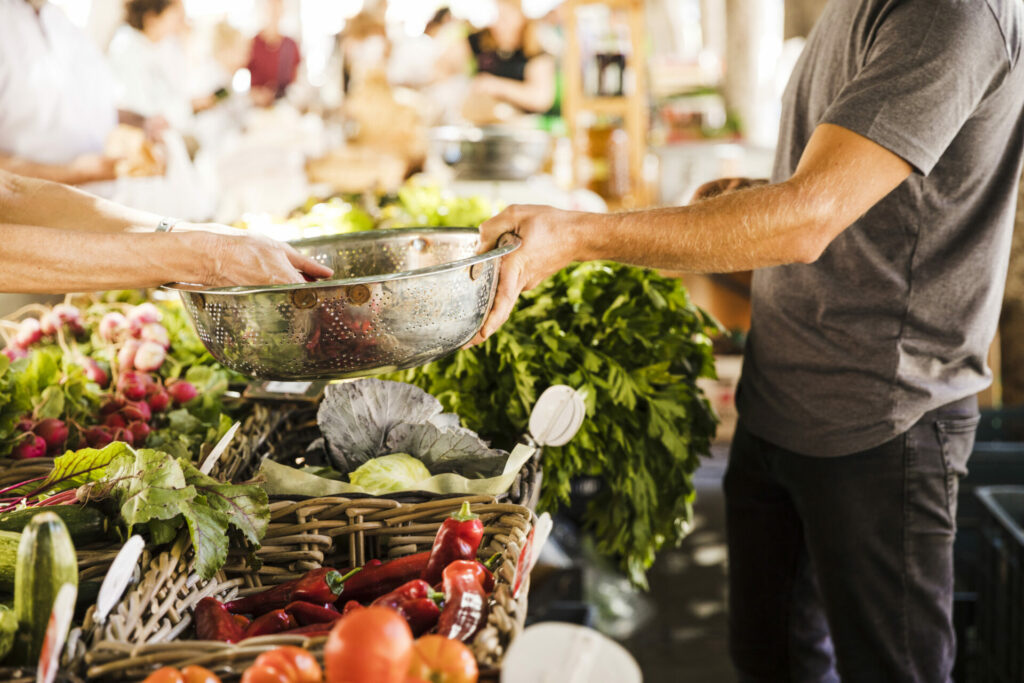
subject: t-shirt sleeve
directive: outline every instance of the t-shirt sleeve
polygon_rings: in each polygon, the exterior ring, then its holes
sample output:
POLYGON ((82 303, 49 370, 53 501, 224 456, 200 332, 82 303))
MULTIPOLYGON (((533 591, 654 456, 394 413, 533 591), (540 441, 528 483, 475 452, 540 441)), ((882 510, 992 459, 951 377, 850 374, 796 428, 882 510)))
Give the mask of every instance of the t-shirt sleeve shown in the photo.
POLYGON ((868 47, 859 70, 826 111, 821 122, 842 126, 874 141, 906 160, 923 176, 929 173, 984 97, 1008 73, 1009 63, 1005 45, 998 25, 985 2, 958 0, 912 0, 898 4, 883 18, 868 47))

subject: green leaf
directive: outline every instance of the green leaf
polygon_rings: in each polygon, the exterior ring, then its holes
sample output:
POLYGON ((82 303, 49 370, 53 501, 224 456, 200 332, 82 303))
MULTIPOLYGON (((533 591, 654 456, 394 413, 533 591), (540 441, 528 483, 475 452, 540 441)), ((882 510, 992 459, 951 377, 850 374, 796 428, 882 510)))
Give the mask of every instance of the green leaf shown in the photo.
POLYGON ((52 494, 78 487, 88 482, 94 482, 103 479, 109 464, 116 458, 133 452, 129 446, 122 442, 112 442, 100 450, 88 448, 69 452, 56 458, 52 470, 41 485, 29 485, 29 488, 38 488, 52 494))
POLYGON ((49 386, 43 390, 38 404, 35 411, 38 418, 43 419, 58 418, 63 414, 65 405, 65 395, 61 386, 49 386))
POLYGON ((184 474, 177 461, 164 453, 148 448, 117 457, 108 467, 104 483, 113 487, 120 502, 120 515, 130 530, 134 525, 147 523, 151 520, 168 520, 185 511, 184 507, 196 496, 196 490, 186 484, 184 474))
POLYGON ((153 545, 163 545, 171 542, 177 538, 178 533, 184 521, 182 517, 179 515, 168 520, 154 519, 149 521, 147 525, 150 535, 150 540, 153 545))
POLYGON ((254 545, 258 546, 266 533, 270 518, 267 493, 260 485, 238 485, 222 483, 202 473, 188 461, 180 461, 187 482, 195 488, 210 508, 224 515, 232 526, 241 532, 247 541, 254 545))
POLYGON ((188 512, 184 514, 195 554, 195 568, 201 579, 211 579, 226 561, 228 546, 228 516, 200 502, 196 505, 189 506, 188 512))

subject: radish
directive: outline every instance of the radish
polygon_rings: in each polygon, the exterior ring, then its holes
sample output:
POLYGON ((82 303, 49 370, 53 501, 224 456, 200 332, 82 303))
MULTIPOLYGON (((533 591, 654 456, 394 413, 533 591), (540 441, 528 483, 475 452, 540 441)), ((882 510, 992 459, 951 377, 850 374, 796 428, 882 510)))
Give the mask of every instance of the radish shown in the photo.
POLYGON ((124 344, 117 355, 118 366, 121 371, 127 371, 134 368, 136 355, 141 345, 137 340, 129 339, 124 344))
POLYGON ((133 435, 133 443, 136 445, 140 445, 144 444, 149 435, 151 430, 148 424, 144 422, 137 421, 131 423, 128 427, 128 431, 133 435))
POLYGON ((55 418, 49 418, 41 420, 34 429, 35 434, 43 438, 47 447, 47 453, 52 455, 62 449, 68 437, 68 429, 66 425, 62 420, 55 418))
POLYGON ((158 308, 153 304, 148 301, 133 308, 128 314, 127 319, 130 324, 137 323, 140 328, 147 323, 156 323, 160 321, 162 316, 158 308))
POLYGON ((101 426, 94 426, 84 431, 84 436, 89 446, 93 448, 101 448, 109 444, 114 440, 113 435, 108 428, 101 426))
POLYGON ((100 410, 101 414, 105 415, 119 411, 125 404, 124 398, 114 396, 116 397, 110 397, 100 410))
POLYGON ((40 328, 43 334, 49 336, 56 336, 61 324, 60 320, 55 312, 49 311, 40 318, 40 328))
POLYGON ((198 392, 195 386, 191 383, 187 381, 182 380, 173 383, 166 389, 176 404, 183 404, 193 400, 198 396, 198 392))
POLYGON ((28 351, 20 346, 11 345, 4 348, 2 352, 11 362, 28 357, 28 351))
POLYGON ((128 422, 140 420, 148 423, 152 417, 151 411, 147 403, 142 400, 137 402, 129 402, 125 407, 121 409, 120 413, 128 422))
POLYGON ((37 423, 28 416, 25 416, 20 419, 16 425, 16 430, 23 432, 29 432, 33 431, 36 424, 37 423))
POLYGON ((128 326, 126 317, 118 312, 109 312, 103 316, 99 324, 98 329, 100 337, 109 342, 114 342, 127 330, 128 326))
POLYGON ((112 439, 115 441, 121 441, 126 443, 130 446, 135 446, 134 435, 126 428, 113 430, 112 439))
POLYGON ((158 344, 166 350, 170 345, 169 335, 165 327, 159 323, 146 323, 141 330, 141 339, 144 341, 150 341, 158 344))
POLYGON ((15 345, 23 348, 27 348, 33 344, 41 340, 43 336, 40 321, 35 318, 25 318, 19 325, 14 341, 15 345))
POLYGON ((137 369, 148 372, 158 370, 166 358, 166 350, 164 346, 152 341, 143 341, 134 356, 134 364, 137 369))
POLYGON ((103 422, 103 426, 111 428, 111 429, 124 428, 127 424, 125 419, 120 413, 112 413, 107 415, 103 422))
POLYGON ((12 457, 16 459, 28 459, 42 457, 46 455, 47 447, 45 440, 41 437, 35 434, 29 434, 28 438, 24 440, 15 447, 12 453, 12 457))
POLYGON ((124 373, 118 378, 117 389, 125 398, 134 401, 142 400, 149 392, 149 387, 153 385, 153 381, 148 374, 141 372, 129 371, 124 373))
POLYGON ((109 383, 109 377, 106 371, 93 359, 86 356, 79 360, 81 366, 85 369, 85 374, 90 381, 94 382, 103 388, 109 383))
POLYGON ((165 411, 168 407, 170 403, 170 397, 167 391, 161 389, 153 393, 148 397, 147 402, 152 412, 157 413, 165 411))

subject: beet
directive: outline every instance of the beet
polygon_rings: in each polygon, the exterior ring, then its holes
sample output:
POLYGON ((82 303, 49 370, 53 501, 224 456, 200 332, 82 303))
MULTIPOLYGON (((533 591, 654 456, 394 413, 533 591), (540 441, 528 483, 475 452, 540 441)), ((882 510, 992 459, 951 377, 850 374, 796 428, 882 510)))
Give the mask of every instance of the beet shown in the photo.
POLYGON ((35 427, 33 431, 45 441, 47 448, 47 452, 51 454, 62 449, 66 442, 68 437, 68 429, 64 421, 56 418, 48 418, 40 421, 35 427))
POLYGON ((12 455, 15 459, 26 459, 42 457, 46 455, 47 447, 45 440, 41 437, 35 434, 30 433, 27 438, 20 442, 13 450, 12 455))
POLYGON ((187 381, 181 380, 170 384, 166 389, 176 404, 183 404, 195 399, 198 395, 198 391, 194 385, 187 381))

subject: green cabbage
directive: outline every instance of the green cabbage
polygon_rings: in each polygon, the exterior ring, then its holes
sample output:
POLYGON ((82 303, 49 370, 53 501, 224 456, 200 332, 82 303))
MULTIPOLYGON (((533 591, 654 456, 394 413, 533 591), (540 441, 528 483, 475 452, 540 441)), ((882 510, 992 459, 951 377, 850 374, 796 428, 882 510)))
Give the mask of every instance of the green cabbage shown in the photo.
POLYGON ((369 460, 349 474, 350 483, 362 487, 366 492, 374 495, 403 490, 414 490, 417 484, 430 478, 431 474, 423 462, 406 453, 398 453, 374 458, 369 460))

